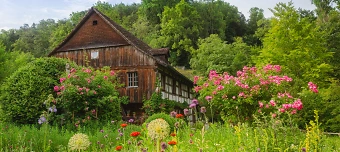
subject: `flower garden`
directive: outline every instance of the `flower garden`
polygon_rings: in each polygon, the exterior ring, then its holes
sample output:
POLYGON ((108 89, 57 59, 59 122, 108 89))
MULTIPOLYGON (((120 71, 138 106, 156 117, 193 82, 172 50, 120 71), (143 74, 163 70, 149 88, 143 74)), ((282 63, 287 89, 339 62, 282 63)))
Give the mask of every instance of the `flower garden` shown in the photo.
MULTIPOLYGON (((73 66, 68 72, 61 72, 52 69, 60 65, 61 71, 64 67, 66 61, 52 58, 47 64, 44 60, 39 60, 29 66, 33 69, 37 65, 44 63, 46 70, 35 71, 40 78, 32 78, 28 80, 25 75, 30 68, 21 69, 18 74, 11 77, 3 90, 7 92, 18 92, 15 85, 9 85, 12 80, 17 84, 28 82, 24 86, 47 85, 50 91, 34 93, 38 88, 34 89, 28 94, 6 94, 2 96, 1 112, 3 116, 0 123, 0 151, 110 151, 153 152, 222 151, 258 151, 323 151, 327 152, 340 151, 340 135, 328 135, 323 132, 328 128, 323 125, 323 113, 310 108, 309 101, 313 99, 318 100, 319 90, 318 86, 312 82, 307 83, 297 91, 292 78, 283 74, 281 67, 277 65, 267 65, 262 68, 252 67, 245 67, 234 76, 225 73, 221 74, 211 71, 207 77, 194 76, 196 98, 179 113, 169 109, 164 109, 150 114, 143 124, 137 125, 136 120, 132 119, 126 122, 121 121, 120 110, 120 104, 127 103, 126 97, 119 97, 117 89, 122 86, 116 81, 116 72, 107 68, 96 70, 90 68, 73 66), (28 99, 21 102, 13 102, 23 97, 37 101, 27 105, 28 99), (51 77, 50 81, 39 81, 40 79, 44 80, 51 77), (41 101, 37 99, 45 99, 41 101)), ((156 92, 152 97, 158 97, 156 92)), ((149 99, 153 101, 159 98, 149 99)))

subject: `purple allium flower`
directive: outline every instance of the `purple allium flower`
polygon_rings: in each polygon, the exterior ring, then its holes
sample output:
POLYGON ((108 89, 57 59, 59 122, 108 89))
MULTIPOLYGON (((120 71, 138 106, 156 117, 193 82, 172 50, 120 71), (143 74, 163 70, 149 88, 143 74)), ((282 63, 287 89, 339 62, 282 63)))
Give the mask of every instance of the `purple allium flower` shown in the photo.
POLYGON ((201 107, 200 110, 201 113, 206 113, 206 108, 205 107, 201 107))
POLYGON ((119 134, 121 131, 121 129, 118 129, 119 134))
POLYGON ((188 109, 184 109, 184 115, 187 115, 185 116, 189 115, 189 110, 188 109))
POLYGON ((123 136, 123 133, 119 133, 119 136, 123 136))
POLYGON ((105 130, 100 130, 101 133, 105 132, 103 131, 105 130))
POLYGON ((178 112, 172 111, 170 114, 171 117, 176 117, 177 113, 178 112))
POLYGON ((302 152, 306 152, 306 148, 304 147, 300 150, 302 150, 302 152))
POLYGON ((165 150, 167 148, 167 144, 164 142, 162 142, 161 145, 162 150, 165 150))
POLYGON ((97 144, 100 144, 100 141, 97 141, 97 144))
POLYGON ((189 105, 189 108, 195 108, 196 106, 196 104, 193 104, 193 103, 189 105))
POLYGON ((129 123, 133 123, 134 121, 134 119, 129 119, 128 121, 129 123))
POLYGON ((198 100, 197 99, 193 99, 191 103, 194 104, 198 105, 198 100))

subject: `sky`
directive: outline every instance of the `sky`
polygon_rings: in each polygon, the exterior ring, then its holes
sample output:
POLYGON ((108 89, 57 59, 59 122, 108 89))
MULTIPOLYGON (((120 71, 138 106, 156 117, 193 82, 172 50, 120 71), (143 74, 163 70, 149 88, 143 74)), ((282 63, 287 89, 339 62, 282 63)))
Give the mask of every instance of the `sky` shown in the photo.
MULTIPOLYGON (((89 9, 94 4, 99 0, 0 0, 0 30, 2 29, 6 30, 14 28, 17 29, 25 24, 32 25, 32 23, 39 23, 40 20, 45 19, 51 19, 58 20, 66 18, 73 12, 81 11, 89 9)), ((263 9, 265 17, 271 17, 272 13, 270 12, 269 8, 273 8, 278 2, 282 2, 286 3, 292 1, 296 8, 301 8, 309 10, 314 10, 315 7, 311 4, 310 0, 223 0, 237 7, 238 7, 239 11, 243 13, 247 18, 249 15, 249 9, 253 7, 258 7, 263 9)), ((111 4, 125 3, 124 4, 140 3, 142 0, 100 0, 108 2, 111 4)))

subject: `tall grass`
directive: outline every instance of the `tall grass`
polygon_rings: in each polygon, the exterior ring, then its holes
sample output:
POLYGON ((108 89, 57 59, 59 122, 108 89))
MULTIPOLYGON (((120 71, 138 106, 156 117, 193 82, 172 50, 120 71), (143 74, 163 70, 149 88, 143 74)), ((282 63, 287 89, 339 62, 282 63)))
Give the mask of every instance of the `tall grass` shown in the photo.
MULTIPOLYGON (((315 121, 313 126, 311 123, 307 132, 302 132, 298 129, 293 127, 285 127, 281 126, 269 127, 252 127, 245 124, 232 125, 216 123, 208 125, 187 126, 175 129, 176 137, 169 136, 163 141, 167 143, 170 139, 178 142, 175 146, 168 145, 167 151, 180 151, 184 152, 191 151, 205 151, 209 152, 214 151, 228 152, 239 151, 245 152, 252 151, 262 151, 266 152, 277 151, 300 151, 304 148, 310 151, 323 151, 327 152, 336 151, 340 151, 340 137, 336 136, 326 136, 318 132, 317 124, 315 121)), ((61 128, 45 125, 40 126, 30 125, 19 126, 11 124, 0 123, 0 151, 18 151, 22 152, 41 151, 68 151, 68 140, 76 133, 84 133, 89 136, 91 144, 87 151, 115 151, 115 147, 119 145, 123 146, 122 151, 130 151, 134 152, 149 149, 146 151, 156 151, 156 143, 147 137, 145 125, 143 126, 129 125, 124 129, 120 127, 120 122, 109 123, 103 125, 101 124, 90 126, 81 126, 76 130, 69 130, 66 128, 61 128), (130 137, 130 133, 134 131, 138 131, 142 134, 137 138, 130 137), (119 136, 119 131, 123 132, 123 136, 119 136)))

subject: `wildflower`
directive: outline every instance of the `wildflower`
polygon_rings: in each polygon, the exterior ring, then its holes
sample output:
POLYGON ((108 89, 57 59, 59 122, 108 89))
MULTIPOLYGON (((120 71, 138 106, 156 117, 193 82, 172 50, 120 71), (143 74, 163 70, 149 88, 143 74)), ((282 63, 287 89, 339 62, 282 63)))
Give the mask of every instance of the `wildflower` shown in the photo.
POLYGON ((200 112, 202 113, 206 113, 206 108, 205 107, 201 107, 200 112))
POLYGON ((163 151, 167 148, 167 144, 164 142, 162 142, 161 145, 161 147, 163 151))
POLYGON ((105 132, 103 131, 105 130, 100 130, 101 133, 105 132))
POLYGON ((177 142, 172 140, 173 141, 169 141, 168 144, 172 146, 177 144, 177 142))
POLYGON ((108 134, 107 134, 103 137, 106 138, 108 137, 108 134))
POLYGON ((184 111, 184 115, 187 116, 189 115, 189 110, 187 109, 182 110, 184 111))
POLYGON ((59 86, 54 86, 54 91, 57 92, 59 91, 59 86))
POLYGON ((116 146, 115 150, 116 148, 116 151, 122 151, 120 150, 124 147, 120 146, 116 146))
POLYGON ((206 96, 205 98, 209 103, 212 99, 212 96, 206 96))
POLYGON ((218 89, 219 91, 224 89, 224 86, 220 85, 217 87, 217 91, 218 89))
POLYGON ((170 125, 163 119, 155 119, 149 123, 147 127, 148 133, 148 135, 151 139, 156 140, 156 139, 159 140, 165 139, 170 133, 170 125))
POLYGON ((178 112, 172 111, 170 114, 171 117, 176 117, 177 113, 178 112))
POLYGON ((269 106, 270 105, 266 104, 266 108, 269 108, 269 106))
POLYGON ((304 146, 301 150, 302 152, 306 152, 306 148, 304 146))
POLYGON ((181 114, 176 114, 176 118, 180 118, 178 119, 185 117, 181 114))
POLYGON ((123 129, 124 128, 128 125, 124 123, 120 125, 123 129))
POLYGON ((193 99, 191 103, 194 104, 198 105, 199 104, 197 99, 193 99))
POLYGON ((109 78, 106 76, 102 77, 106 80, 109 78))
POLYGON ((173 137, 177 135, 175 133, 171 133, 171 134, 169 135, 173 137))
POLYGON ((134 119, 129 119, 128 121, 129 123, 133 123, 134 121, 134 119))
POLYGON ((53 106, 49 108, 48 111, 53 112, 55 112, 56 114, 57 110, 55 106, 53 106))
POLYGON ((123 136, 123 132, 122 134, 120 131, 119 136, 123 136))
POLYGON ((43 116, 41 116, 38 121, 39 124, 41 124, 45 122, 46 122, 46 118, 43 116))
POLYGON ((291 113, 292 114, 296 114, 297 111, 296 110, 292 110, 291 113))
POLYGON ((132 143, 129 139, 128 141, 128 145, 131 145, 132 143))
POLYGON ((135 131, 131 133, 130 136, 135 137, 139 136, 140 134, 140 132, 136 131, 135 131))
POLYGON ((193 104, 193 103, 189 105, 189 108, 195 108, 196 106, 196 104, 193 104))
POLYGON ((68 146, 70 150, 75 150, 79 151, 81 150, 85 150, 90 146, 90 142, 88 136, 84 134, 80 133, 73 135, 70 139, 68 145, 68 146))

